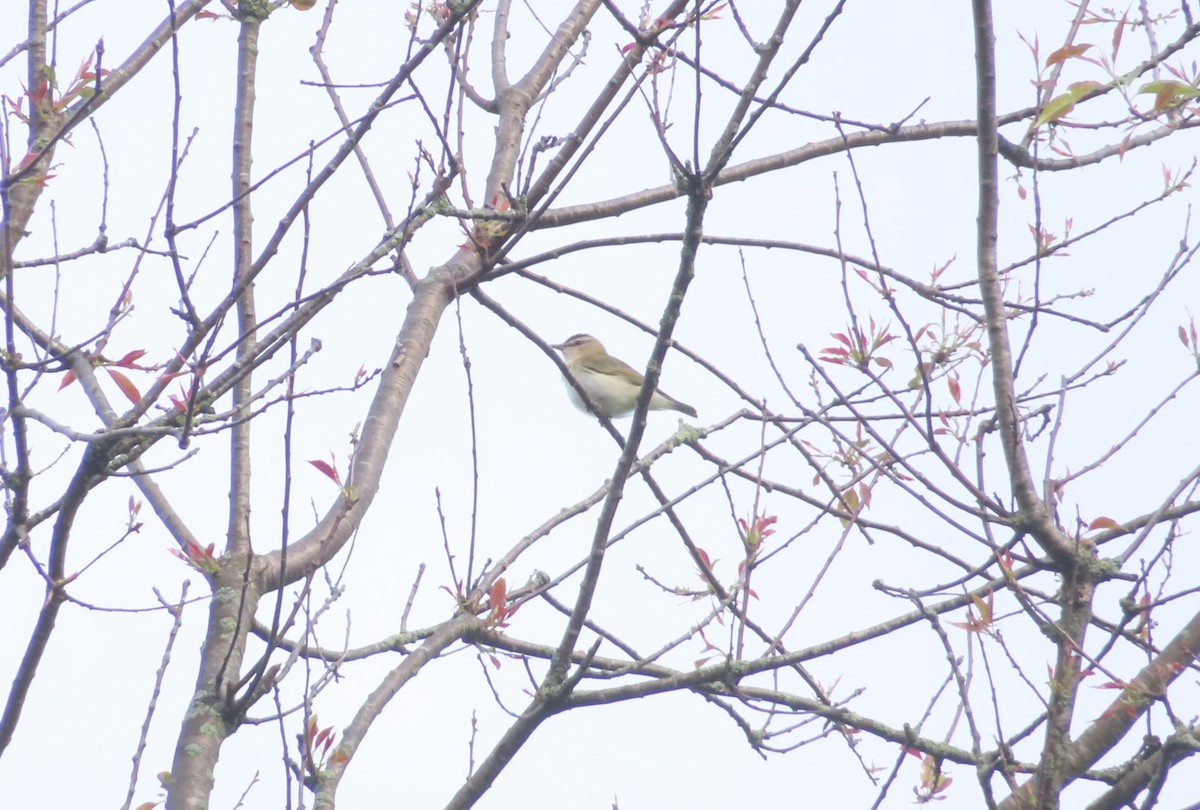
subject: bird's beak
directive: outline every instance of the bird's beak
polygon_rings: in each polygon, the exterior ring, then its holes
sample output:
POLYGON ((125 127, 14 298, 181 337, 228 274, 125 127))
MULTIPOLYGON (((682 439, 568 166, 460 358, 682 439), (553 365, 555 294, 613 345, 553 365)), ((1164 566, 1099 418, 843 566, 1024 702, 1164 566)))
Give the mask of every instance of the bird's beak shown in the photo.
POLYGON ((551 344, 551 347, 557 350, 561 351, 565 349, 565 344, 551 344))

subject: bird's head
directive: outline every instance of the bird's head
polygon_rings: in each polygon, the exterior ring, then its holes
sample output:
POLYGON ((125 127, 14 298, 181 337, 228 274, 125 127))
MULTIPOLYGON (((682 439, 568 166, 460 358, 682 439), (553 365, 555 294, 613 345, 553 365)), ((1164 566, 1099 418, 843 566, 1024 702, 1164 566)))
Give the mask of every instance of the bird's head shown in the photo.
POLYGON ((559 345, 554 343, 553 347, 561 351, 566 361, 570 365, 580 360, 607 356, 607 352, 599 340, 587 334, 575 334, 559 345))

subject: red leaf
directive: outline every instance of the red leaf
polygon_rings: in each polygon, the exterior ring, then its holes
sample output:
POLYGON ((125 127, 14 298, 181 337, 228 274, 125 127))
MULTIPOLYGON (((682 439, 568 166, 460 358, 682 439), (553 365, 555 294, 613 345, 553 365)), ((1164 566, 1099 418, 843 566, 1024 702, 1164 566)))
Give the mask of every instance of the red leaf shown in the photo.
POLYGON ((1067 59, 1080 56, 1093 46, 1089 44, 1080 44, 1076 45, 1066 45, 1050 54, 1046 60, 1046 67, 1065 62, 1067 59))
POLYGON ((1123 161, 1123 157, 1127 150, 1133 133, 1128 133, 1122 140, 1119 146, 1118 153, 1119 160, 1123 161))
POLYGON ((75 381, 76 377, 73 371, 69 370, 64 374, 58 390, 61 390, 75 381))
POLYGON ((489 594, 493 611, 503 607, 507 599, 506 592, 506 580, 501 576, 491 587, 489 594))
POLYGON ((1119 528, 1120 524, 1112 518, 1103 516, 1095 519, 1088 524, 1088 530, 1093 531, 1099 529, 1112 529, 1119 528))
POLYGON ((106 369, 109 375, 117 385, 129 401, 135 405, 140 401, 141 396, 136 386, 123 374, 110 368, 106 369))
POLYGON ((125 368, 139 369, 142 367, 135 365, 135 362, 147 353, 146 350, 135 350, 128 353, 119 360, 114 362, 113 365, 125 368))
POLYGON ((340 477, 335 468, 327 462, 318 459, 316 460, 309 460, 309 463, 329 478, 340 486, 341 484, 340 477))

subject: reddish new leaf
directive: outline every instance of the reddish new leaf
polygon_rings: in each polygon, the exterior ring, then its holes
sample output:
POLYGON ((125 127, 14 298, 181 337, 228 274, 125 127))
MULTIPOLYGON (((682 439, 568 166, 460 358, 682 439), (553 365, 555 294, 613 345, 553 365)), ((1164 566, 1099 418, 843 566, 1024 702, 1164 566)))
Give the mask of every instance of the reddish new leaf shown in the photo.
POLYGON ((319 459, 309 461, 308 463, 320 471, 329 478, 340 486, 341 485, 340 476, 334 467, 327 462, 319 459))
POLYGON ((123 374, 113 369, 105 369, 118 387, 130 402, 135 405, 141 400, 141 396, 136 386, 123 374))
POLYGON ((112 364, 124 368, 142 369, 141 366, 136 365, 136 361, 146 354, 146 350, 135 350, 129 352, 119 360, 116 361, 112 364))
POLYGON ((1127 23, 1127 13, 1123 15, 1114 32, 1112 40, 1112 58, 1115 62, 1119 50, 1125 27, 1127 23))
POLYGON ((1093 46, 1090 44, 1079 44, 1075 45, 1066 45, 1060 48, 1047 57, 1046 62, 1046 68, 1066 61, 1067 59, 1080 56, 1093 46))
POLYGON ((492 586, 489 592, 489 596, 491 603, 493 613, 502 610, 505 604, 507 599, 505 578, 500 577, 492 586))

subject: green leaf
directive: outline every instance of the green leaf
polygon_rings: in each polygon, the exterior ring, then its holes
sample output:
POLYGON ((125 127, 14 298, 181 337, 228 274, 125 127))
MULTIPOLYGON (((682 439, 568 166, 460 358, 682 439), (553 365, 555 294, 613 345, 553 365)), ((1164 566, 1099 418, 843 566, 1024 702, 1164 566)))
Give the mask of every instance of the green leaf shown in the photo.
POLYGON ((1141 94, 1152 93, 1157 95, 1165 91, 1169 92, 1180 97, 1193 98, 1200 97, 1200 91, 1188 84, 1175 80, 1160 80, 1146 83, 1137 91, 1141 94))
POLYGON ((1069 114, 1074 108, 1076 103, 1084 97, 1105 87, 1102 83, 1091 81, 1073 83, 1066 92, 1055 97, 1047 102, 1035 120, 1034 127, 1039 127, 1044 124, 1057 121, 1069 114))
POLYGON ((1146 83, 1139 89, 1138 94, 1145 94, 1151 93, 1155 95, 1154 112, 1161 112, 1200 96, 1200 91, 1186 83, 1175 80, 1160 80, 1146 83))

